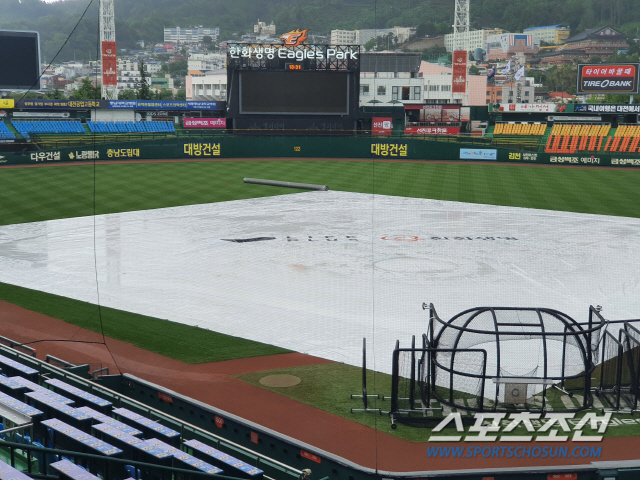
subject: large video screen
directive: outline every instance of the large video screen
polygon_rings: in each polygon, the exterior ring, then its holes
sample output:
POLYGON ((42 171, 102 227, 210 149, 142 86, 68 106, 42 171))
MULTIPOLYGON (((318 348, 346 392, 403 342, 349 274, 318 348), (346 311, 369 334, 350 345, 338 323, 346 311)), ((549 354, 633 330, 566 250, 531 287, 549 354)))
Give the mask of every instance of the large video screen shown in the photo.
POLYGON ((37 32, 15 31, 6 31, 0 30, 0 90, 19 90, 40 89, 40 59, 39 36, 37 32))
POLYGON ((297 72, 243 71, 240 75, 240 114, 256 114, 349 115, 349 73, 343 72, 297 72))

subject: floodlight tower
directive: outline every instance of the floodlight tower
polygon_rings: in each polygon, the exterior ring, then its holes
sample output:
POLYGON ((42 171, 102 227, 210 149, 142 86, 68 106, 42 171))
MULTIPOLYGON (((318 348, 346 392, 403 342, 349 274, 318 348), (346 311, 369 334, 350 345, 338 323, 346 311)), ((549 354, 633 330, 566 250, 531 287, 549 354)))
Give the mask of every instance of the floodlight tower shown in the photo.
POLYGON ((454 32, 454 50, 468 50, 468 43, 470 23, 470 17, 469 10, 470 0, 456 0, 455 3, 454 26, 453 24, 454 32))
POLYGON ((117 81, 117 59, 114 10, 114 0, 100 0, 99 7, 100 39, 102 57, 102 98, 108 100, 114 100, 118 98, 117 81))

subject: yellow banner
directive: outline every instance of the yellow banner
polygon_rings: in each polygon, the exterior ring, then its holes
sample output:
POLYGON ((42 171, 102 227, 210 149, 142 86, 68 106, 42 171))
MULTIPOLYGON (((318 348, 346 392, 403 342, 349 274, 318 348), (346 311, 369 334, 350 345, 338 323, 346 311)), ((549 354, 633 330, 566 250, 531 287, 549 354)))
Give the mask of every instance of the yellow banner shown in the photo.
POLYGON ((14 108, 15 104, 15 103, 14 99, 0 99, 0 108, 5 108, 10 109, 14 108))

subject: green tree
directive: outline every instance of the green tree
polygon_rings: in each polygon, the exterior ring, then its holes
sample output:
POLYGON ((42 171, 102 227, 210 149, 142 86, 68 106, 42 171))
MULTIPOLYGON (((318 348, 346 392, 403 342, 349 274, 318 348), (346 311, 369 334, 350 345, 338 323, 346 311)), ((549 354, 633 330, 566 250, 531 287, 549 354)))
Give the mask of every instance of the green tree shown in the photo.
POLYGON ((186 90, 182 89, 180 90, 178 90, 174 98, 176 100, 186 100, 186 90))
POLYGON ((575 96, 577 83, 577 67, 574 65, 563 65, 559 67, 555 66, 551 67, 546 73, 546 86, 552 90, 557 91, 563 91, 575 96))
POLYGON ((94 87, 91 81, 87 76, 81 80, 82 84, 79 88, 73 91, 72 95, 74 99, 87 100, 99 100, 101 97, 101 86, 97 85, 94 87))
POLYGON ((136 93, 137 99, 144 100, 152 100, 152 93, 150 89, 149 84, 148 76, 145 70, 144 65, 144 61, 141 61, 139 68, 140 76, 140 80, 138 84, 136 89, 136 93))
POLYGON ((60 90, 56 88, 55 90, 51 92, 47 92, 44 96, 44 98, 49 99, 66 99, 67 97, 60 90))
POLYGON ((481 72, 480 71, 477 66, 473 65, 470 65, 468 73, 471 75, 477 75, 481 72))
POLYGON ((174 98, 173 94, 171 90, 160 90, 156 92, 155 96, 157 100, 173 100, 174 98))
POLYGON ((365 43, 364 47, 367 52, 372 50, 376 45, 376 39, 372 39, 365 43))
POLYGON ((15 92, 11 93, 8 97, 9 98, 17 100, 23 99, 37 99, 39 95, 35 92, 28 91, 30 92, 15 92))
POLYGON ((130 89, 124 89, 118 96, 119 99, 124 100, 134 100, 138 97, 136 97, 136 93, 134 90, 130 89))
POLYGON ((586 102, 589 104, 596 104, 600 103, 600 101, 597 95, 591 95, 586 98, 586 102))

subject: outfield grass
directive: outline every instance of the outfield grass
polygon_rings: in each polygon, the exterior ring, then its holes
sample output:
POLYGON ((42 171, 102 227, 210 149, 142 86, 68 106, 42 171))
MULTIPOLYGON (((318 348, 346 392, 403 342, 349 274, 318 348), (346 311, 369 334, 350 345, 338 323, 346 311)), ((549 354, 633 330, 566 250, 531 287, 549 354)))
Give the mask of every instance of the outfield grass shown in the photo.
POLYGON ((4 225, 89 215, 101 214, 269 196, 298 192, 290 189, 243 184, 242 177, 262 178, 327 185, 333 190, 446 200, 633 217, 640 217, 640 171, 630 170, 561 168, 502 165, 312 161, 237 161, 231 162, 156 163, 103 165, 44 168, 0 169, 0 224, 4 225))

